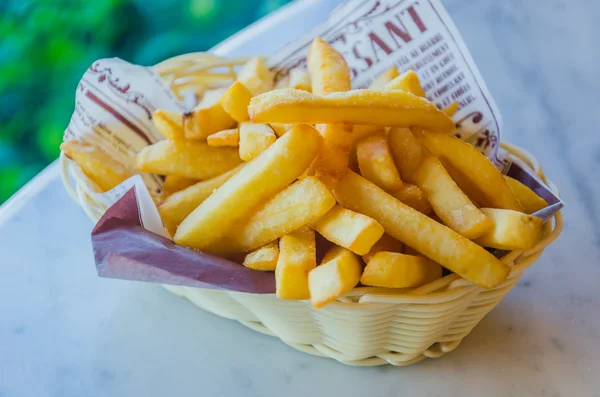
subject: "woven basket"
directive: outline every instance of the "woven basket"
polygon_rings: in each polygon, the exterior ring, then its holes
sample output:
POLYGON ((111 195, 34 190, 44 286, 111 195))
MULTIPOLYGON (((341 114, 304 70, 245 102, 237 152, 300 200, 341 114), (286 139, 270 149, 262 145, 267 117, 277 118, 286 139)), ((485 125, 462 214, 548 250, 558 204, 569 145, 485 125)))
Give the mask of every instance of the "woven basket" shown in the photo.
MULTIPOLYGON (((557 238, 563 227, 561 212, 544 224, 542 240, 532 249, 527 251, 511 251, 501 261, 512 268, 507 280, 494 289, 486 290, 453 274, 416 289, 402 291, 378 288, 359 287, 322 309, 314 310, 307 301, 280 301, 273 294, 265 295, 175 286, 164 286, 167 290, 188 299, 200 308, 226 318, 235 320, 258 332, 277 337, 287 344, 305 353, 332 358, 347 365, 370 366, 389 364, 400 366, 412 364, 427 358, 436 358, 454 350, 488 312, 494 308, 518 281, 524 271, 536 261, 547 246, 557 238)), ((208 54, 196 53, 170 59, 154 67, 178 96, 183 97, 185 89, 200 93, 205 89, 229 84, 235 76, 234 67, 243 63, 245 59, 224 60, 208 54)), ((97 222, 110 203, 103 201, 96 192, 91 191, 93 185, 78 167, 61 154, 62 180, 68 192, 83 208, 92 221, 97 222)), ((502 143, 503 147, 513 156, 519 157, 558 195, 556 187, 546 179, 538 162, 531 154, 510 144, 502 143)))

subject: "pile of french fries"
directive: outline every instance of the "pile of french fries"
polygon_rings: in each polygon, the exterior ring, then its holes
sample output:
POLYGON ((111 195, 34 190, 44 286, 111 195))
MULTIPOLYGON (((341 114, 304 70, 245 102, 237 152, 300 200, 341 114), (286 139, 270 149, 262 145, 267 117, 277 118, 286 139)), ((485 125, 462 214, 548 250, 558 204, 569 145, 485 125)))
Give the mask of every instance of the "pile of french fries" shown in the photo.
MULTIPOLYGON (((165 175, 164 197, 158 209, 176 244, 225 257, 245 253, 244 266, 257 271, 275 271, 277 297, 281 299, 310 300, 314 308, 321 308, 359 285, 393 288, 415 288, 442 277, 442 266, 484 288, 492 288, 503 282, 511 270, 491 253, 489 249, 524 250, 531 248, 541 239, 542 219, 529 215, 548 204, 522 183, 501 174, 495 166, 473 147, 452 135, 455 126, 451 118, 459 104, 440 110, 428 100, 414 71, 399 74, 395 67, 386 71, 366 89, 351 90, 350 71, 342 55, 318 37, 309 48, 306 69, 294 69, 275 86, 272 73, 259 57, 248 61, 229 88, 207 91, 195 109, 183 115, 159 109, 154 114, 154 124, 166 139, 143 149, 137 156, 137 171, 165 175)), ((102 190, 110 189, 133 174, 96 148, 72 140, 61 147, 102 190)))

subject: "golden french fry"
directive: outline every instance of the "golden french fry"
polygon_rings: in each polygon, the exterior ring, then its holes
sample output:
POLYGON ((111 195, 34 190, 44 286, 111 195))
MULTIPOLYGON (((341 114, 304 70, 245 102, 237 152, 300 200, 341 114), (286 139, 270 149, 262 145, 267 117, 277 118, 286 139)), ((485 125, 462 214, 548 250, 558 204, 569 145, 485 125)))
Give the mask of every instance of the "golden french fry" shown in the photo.
POLYGON ((445 108, 441 110, 448 115, 450 117, 451 117, 455 114, 458 109, 459 105, 459 103, 457 100, 445 108))
POLYGON ((279 137, 283 135, 292 128, 293 128, 293 124, 288 124, 272 123, 270 125, 273 130, 278 137, 279 137))
POLYGON ((278 262, 279 252, 278 241, 274 241, 270 243, 254 250, 247 254, 243 262, 244 266, 254 270, 263 271, 275 271, 278 262))
POLYGON ((312 91, 315 95, 322 96, 334 92, 339 92, 351 90, 351 84, 350 71, 346 62, 343 56, 329 45, 329 44, 318 37, 312 41, 307 58, 307 65, 310 76, 312 91))
POLYGON ((310 77, 306 70, 299 68, 294 68, 289 71, 289 77, 288 88, 297 89, 306 91, 311 92, 312 91, 310 77))
POLYGON ((258 57, 255 57, 245 64, 237 75, 237 80, 243 84, 253 96, 273 89, 273 74, 266 65, 263 59, 258 57))
POLYGON ((135 174, 122 164, 116 161, 110 156, 96 146, 86 143, 72 140, 61 144, 60 149, 79 166, 85 175, 94 181, 103 192, 110 190, 118 185, 135 174))
POLYGON ((528 187, 519 181, 515 179, 508 176, 504 176, 505 179, 512 191, 519 201, 522 206, 525 213, 530 214, 540 210, 548 206, 547 202, 528 187))
POLYGON ((445 226, 435 221, 415 210, 405 205, 364 178, 353 172, 349 171, 336 187, 334 195, 339 203, 345 207, 371 217, 381 224, 388 234, 445 267, 466 279, 486 288, 492 288, 504 281, 508 274, 510 269, 483 248, 445 226))
POLYGON ((452 179, 439 160, 432 156, 430 156, 423 161, 421 166, 415 175, 418 186, 424 191, 436 214, 443 222, 446 225, 460 234, 467 238, 472 239, 478 238, 490 230, 493 226, 492 221, 479 210, 460 189, 452 179))
POLYGON ((301 90, 281 89, 264 93, 252 98, 248 109, 251 120, 256 123, 302 123, 317 124, 321 123, 334 124, 368 124, 401 127, 419 126, 444 132, 448 132, 455 128, 451 118, 441 111, 428 100, 400 90, 356 90, 332 93, 324 97, 319 97, 301 90))
POLYGON ((207 180, 198 182, 182 190, 176 192, 167 197, 158 208, 163 222, 171 234, 174 235, 178 225, 207 198, 217 189, 242 168, 245 164, 240 164, 239 166, 223 174, 207 180))
POLYGON ((481 211, 493 221, 493 228, 485 234, 475 240, 476 243, 485 247, 494 248, 505 250, 525 250, 533 248, 540 240, 543 222, 543 219, 512 210, 500 209, 482 208, 481 211))
POLYGON ((388 252, 395 252, 400 253, 404 250, 404 245, 400 242, 389 235, 384 233, 380 239, 374 244, 367 254, 363 255, 362 257, 365 263, 367 263, 378 253, 383 251, 388 252))
POLYGON ((239 132, 239 154, 241 159, 245 161, 249 161, 258 156, 276 141, 277 138, 273 130, 268 125, 262 124, 256 124, 249 122, 240 123, 239 132))
POLYGON ((414 129, 415 134, 426 149, 441 160, 444 166, 452 178, 471 200, 485 207, 510 209, 522 212, 522 208, 500 171, 496 168, 492 162, 471 145, 451 135, 419 129, 414 129))
POLYGON ((311 298, 308 286, 308 275, 310 271, 316 267, 316 255, 315 232, 311 229, 307 227, 302 227, 280 238, 279 243, 279 257, 275 271, 276 289, 276 296, 280 299, 303 300, 311 298))
POLYGON ((162 109, 158 109, 153 113, 152 120, 156 128, 166 139, 177 140, 185 139, 185 136, 183 126, 183 116, 180 114, 162 109))
POLYGON ((395 78, 399 76, 399 72, 395 66, 392 66, 385 71, 381 74, 374 80, 373 80, 369 86, 369 89, 377 90, 380 89, 384 89, 387 84, 395 78))
POLYGON ((414 183, 414 175, 419 168, 426 154, 421 144, 409 128, 391 128, 388 134, 388 142, 396 165, 402 179, 414 183))
POLYGON ((372 135, 379 134, 385 135, 385 127, 381 126, 373 125, 355 125, 353 127, 351 139, 354 144, 358 143, 361 140, 367 137, 372 135))
POLYGON ((167 196, 184 189, 200 181, 199 180, 180 176, 176 175, 166 175, 162 188, 164 195, 167 196))
POLYGON ((212 134, 207 137, 207 143, 209 146, 216 147, 226 146, 231 147, 239 147, 240 135, 238 127, 233 129, 229 129, 220 131, 216 133, 212 134))
POLYGON ((177 175, 199 180, 211 178, 230 170, 242 162, 236 148, 216 148, 208 146, 205 142, 163 140, 142 149, 137 155, 136 159, 137 167, 140 171, 153 173, 161 175, 177 175))
POLYGON ((392 252, 378 252, 367 264, 361 278, 361 283, 370 286, 392 288, 413 288, 421 286, 440 278, 442 275, 442 267, 438 264, 427 258, 422 256, 415 256, 392 252))
POLYGON ((333 186, 338 180, 342 178, 348 168, 350 144, 350 130, 347 126, 336 124, 324 124, 316 126, 324 138, 324 142, 319 154, 308 169, 307 174, 317 176, 329 186, 333 186))
POLYGON ((247 109, 251 99, 252 95, 245 85, 239 81, 235 81, 225 92, 220 99, 220 104, 225 112, 237 122, 243 122, 249 120, 249 117, 247 109))
POLYGON ((327 253, 321 265, 310 271, 309 276, 309 287, 311 304, 315 308, 320 308, 333 301, 339 297, 352 290, 358 283, 361 275, 362 267, 358 258, 354 253, 349 250, 342 247, 333 247, 327 253))
POLYGON ((357 156, 359 168, 362 176, 374 183, 385 191, 390 192, 396 191, 402 187, 402 180, 394 162, 386 137, 384 135, 376 134, 363 139, 357 145, 357 156))
POLYGON ((410 207, 426 215, 430 214, 433 210, 429 201, 427 197, 421 188, 415 185, 404 183, 402 187, 396 191, 389 193, 394 197, 410 207))
POLYGON ((183 115, 183 126, 186 139, 205 139, 210 135, 219 131, 230 128, 235 127, 235 120, 227 114, 220 103, 220 100, 225 92, 224 88, 215 90, 207 90, 199 104, 190 112, 183 115))
POLYGON ((385 85, 385 89, 395 89, 404 91, 415 95, 421 97, 425 98, 426 94, 422 87, 418 77, 416 73, 412 70, 408 70, 385 85))
POLYGON ((250 250, 282 236, 305 225, 311 224, 328 212, 335 204, 335 199, 325 184, 315 177, 307 177, 296 182, 287 187, 254 211, 253 215, 243 222, 238 224, 232 232, 232 239, 236 241, 243 251, 250 250))
POLYGON ((256 206, 272 197, 282 190, 299 176, 315 158, 322 143, 322 136, 313 128, 306 125, 298 125, 279 139, 260 155, 244 167, 197 207, 180 225, 174 239, 177 244, 201 250, 206 248, 230 231, 243 219, 247 217, 255 211, 256 206))
POLYGON ((346 248, 359 255, 365 255, 382 236, 384 232, 383 227, 376 221, 368 216, 350 210, 337 205, 310 226, 328 240, 336 244, 346 248))

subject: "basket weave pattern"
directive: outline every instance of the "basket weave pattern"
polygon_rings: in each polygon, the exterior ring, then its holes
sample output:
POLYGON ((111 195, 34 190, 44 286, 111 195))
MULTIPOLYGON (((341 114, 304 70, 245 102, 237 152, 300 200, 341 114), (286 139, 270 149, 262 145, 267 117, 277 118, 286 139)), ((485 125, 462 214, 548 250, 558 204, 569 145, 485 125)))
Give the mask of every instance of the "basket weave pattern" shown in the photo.
MULTIPOLYGON (((488 312, 494 308, 518 281, 524 270, 537 260, 547 245, 556 239, 562 230, 562 217, 560 213, 544 225, 542 240, 530 251, 511 251, 501 260, 512 268, 506 281, 494 289, 486 290, 453 274, 416 289, 399 291, 379 288, 358 288, 322 309, 314 310, 307 301, 280 301, 272 294, 264 295, 176 286, 164 286, 167 290, 186 298, 202 309, 239 322, 258 332, 277 337, 287 344, 305 353, 332 358, 348 365, 371 366, 386 364, 409 365, 427 358, 436 358, 454 350, 488 312)), ((160 63, 153 68, 171 85, 174 92, 181 97, 184 90, 201 91, 227 84, 235 77, 234 67, 244 62, 244 59, 224 60, 205 54, 189 54, 160 63)), ((67 191, 93 221, 97 221, 110 205, 92 190, 93 185, 77 166, 61 155, 62 178, 67 191)), ((502 144, 507 151, 525 161, 554 192, 558 193, 554 185, 546 179, 536 159, 525 151, 509 144, 502 144)))

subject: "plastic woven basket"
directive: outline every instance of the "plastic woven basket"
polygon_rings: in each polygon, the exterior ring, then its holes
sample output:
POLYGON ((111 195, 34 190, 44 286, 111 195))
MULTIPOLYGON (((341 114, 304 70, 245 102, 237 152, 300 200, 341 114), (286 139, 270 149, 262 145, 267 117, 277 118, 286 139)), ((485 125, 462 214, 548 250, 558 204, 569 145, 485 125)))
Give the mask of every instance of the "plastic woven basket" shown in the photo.
MULTIPOLYGON (((175 286, 164 286, 167 290, 188 299, 200 308, 226 318, 233 319, 258 332, 277 337, 287 344, 305 353, 332 358, 345 364, 363 366, 390 364, 399 366, 412 364, 427 358, 436 358, 454 350, 486 314, 490 312, 515 285, 524 271, 536 261, 547 246, 557 238, 562 229, 562 216, 560 212, 544 225, 542 238, 533 249, 526 251, 512 251, 500 260, 512 268, 507 280, 494 289, 486 290, 453 274, 416 289, 398 291, 379 288, 358 288, 322 309, 314 310, 307 301, 281 301, 273 294, 265 295, 175 286)), ((234 67, 243 63, 245 59, 221 59, 210 54, 196 53, 173 58, 155 66, 154 70, 166 80, 179 97, 186 90, 198 92, 230 83, 235 76, 234 67)), ((111 204, 103 201, 97 193, 90 190, 93 185, 78 167, 61 154, 62 179, 67 190, 95 223, 111 204)), ((519 157, 558 195, 556 187, 546 179, 538 162, 531 154, 515 146, 503 143, 503 147, 513 156, 519 157)))

